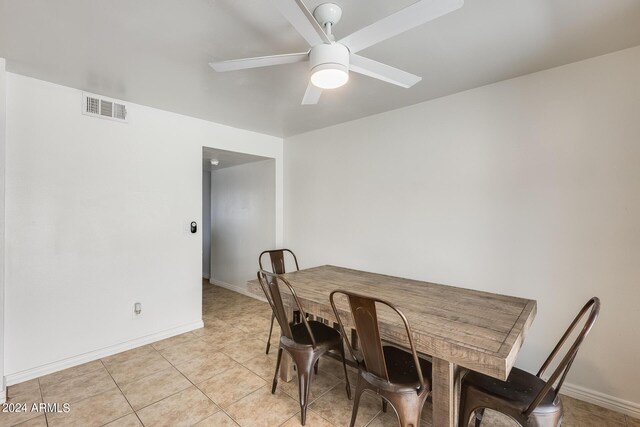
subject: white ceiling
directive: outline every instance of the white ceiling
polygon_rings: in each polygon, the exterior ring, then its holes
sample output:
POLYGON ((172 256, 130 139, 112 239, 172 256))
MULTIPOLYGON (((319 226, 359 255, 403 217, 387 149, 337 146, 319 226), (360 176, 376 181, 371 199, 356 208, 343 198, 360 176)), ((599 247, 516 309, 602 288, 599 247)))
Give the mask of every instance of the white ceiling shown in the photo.
MULTIPOLYGON (((273 135, 287 136, 382 112, 502 80, 622 49, 640 44, 640 0, 467 0, 463 9, 362 51, 363 55, 421 76, 423 80, 411 89, 402 89, 352 72, 349 84, 334 91, 325 91, 318 106, 300 106, 307 82, 307 63, 217 74, 206 63, 217 60, 305 51, 307 47, 303 39, 267 0, 0 0, 0 56, 5 57, 10 71, 116 98, 273 135)), ((414 0, 334 0, 343 7, 343 18, 333 31, 339 38, 410 4, 414 0)), ((311 10, 323 0, 304 0, 311 10)))
POLYGON ((261 161, 265 160, 269 160, 269 158, 258 156, 211 148, 207 147, 203 147, 203 170, 207 171, 218 170, 243 164, 261 161), (216 166, 212 166, 210 160, 217 159, 220 163, 216 166))

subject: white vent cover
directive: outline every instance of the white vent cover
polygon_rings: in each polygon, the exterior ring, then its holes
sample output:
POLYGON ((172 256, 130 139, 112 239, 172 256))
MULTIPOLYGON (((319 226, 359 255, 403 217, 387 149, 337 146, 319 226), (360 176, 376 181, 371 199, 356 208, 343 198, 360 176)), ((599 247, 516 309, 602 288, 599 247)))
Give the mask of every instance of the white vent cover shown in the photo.
POLYGON ((95 117, 104 118, 127 123, 127 109, 125 104, 115 100, 108 98, 87 93, 83 93, 82 110, 83 114, 95 117))

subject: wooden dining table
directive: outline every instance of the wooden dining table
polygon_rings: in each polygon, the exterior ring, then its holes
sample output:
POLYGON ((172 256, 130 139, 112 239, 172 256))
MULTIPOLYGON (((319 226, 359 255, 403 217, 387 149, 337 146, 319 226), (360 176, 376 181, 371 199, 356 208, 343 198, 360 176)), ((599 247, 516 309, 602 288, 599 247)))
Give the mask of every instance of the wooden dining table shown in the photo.
MULTIPOLYGON (((465 370, 472 370, 506 381, 528 330, 536 315, 536 301, 527 299, 468 289, 326 265, 288 273, 283 275, 293 287, 305 311, 331 322, 336 321, 329 299, 330 293, 338 288, 386 300, 402 311, 409 320, 415 346, 418 352, 432 359, 432 381, 433 425, 437 427, 452 427, 458 425, 458 406, 460 377, 465 370)), ((402 346, 407 346, 406 332, 401 320, 394 312, 381 308, 378 313, 381 339, 402 346)), ((354 327, 346 299, 336 299, 336 306, 346 329, 354 327)), ((248 284, 250 290, 260 296, 265 296, 255 279, 248 284)), ((289 310, 294 310, 293 299, 283 293, 283 301, 289 310)))

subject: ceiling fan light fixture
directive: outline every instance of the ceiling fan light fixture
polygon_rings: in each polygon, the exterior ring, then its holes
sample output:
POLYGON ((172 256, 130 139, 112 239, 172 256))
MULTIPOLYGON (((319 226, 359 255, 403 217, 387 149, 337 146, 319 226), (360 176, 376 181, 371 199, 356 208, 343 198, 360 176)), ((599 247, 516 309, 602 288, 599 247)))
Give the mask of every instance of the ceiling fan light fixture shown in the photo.
POLYGON ((349 51, 345 46, 338 43, 316 45, 310 51, 309 57, 311 73, 311 84, 322 89, 335 89, 347 83, 349 79, 349 51))
POLYGON ((348 70, 345 66, 338 64, 322 64, 313 69, 311 77, 311 82, 313 85, 322 89, 334 89, 343 86, 348 82, 349 78, 348 70))

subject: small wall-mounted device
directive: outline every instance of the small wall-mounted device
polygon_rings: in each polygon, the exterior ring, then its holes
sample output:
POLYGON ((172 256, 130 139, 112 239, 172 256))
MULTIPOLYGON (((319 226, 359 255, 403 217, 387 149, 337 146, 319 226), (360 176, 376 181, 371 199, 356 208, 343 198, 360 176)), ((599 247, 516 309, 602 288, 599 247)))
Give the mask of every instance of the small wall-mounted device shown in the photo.
POLYGON ((134 305, 134 311, 136 315, 140 315, 142 310, 141 305, 141 303, 137 302, 134 305))
POLYGON ((196 233, 197 231, 197 223, 194 221, 192 221, 190 225, 191 227, 191 233, 196 233))

